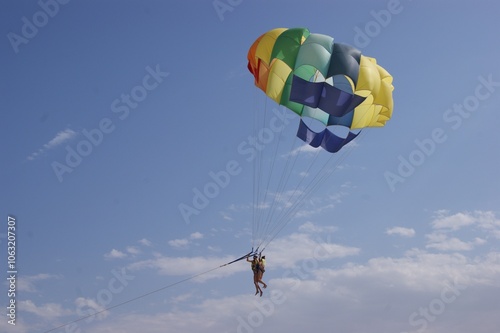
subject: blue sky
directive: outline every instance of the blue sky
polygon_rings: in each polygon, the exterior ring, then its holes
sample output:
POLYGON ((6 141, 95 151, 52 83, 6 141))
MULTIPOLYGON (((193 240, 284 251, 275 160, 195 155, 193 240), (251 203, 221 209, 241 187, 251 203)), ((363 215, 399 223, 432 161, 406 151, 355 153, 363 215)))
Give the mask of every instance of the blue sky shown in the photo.
MULTIPOLYGON (((254 297, 250 266, 243 261, 218 269, 63 328, 59 332, 209 332, 343 331, 348 332, 491 332, 499 327, 500 258, 499 125, 500 89, 498 4, 494 1, 228 1, 4 1, 0 7, 2 42, 0 137, 2 224, 0 265, 7 276, 7 216, 16 216, 17 261, 16 326, 10 325, 5 314, 0 323, 2 332, 45 332, 53 328, 212 269, 248 252, 253 244, 254 215, 258 210, 253 200, 254 164, 238 148, 267 125, 255 124, 255 116, 268 111, 267 121, 278 115, 288 123, 263 150, 261 180, 264 185, 274 155, 277 169, 290 153, 298 120, 264 97, 246 68, 246 51, 258 36, 275 27, 307 27, 311 32, 334 36, 334 40, 353 45, 376 60, 394 76, 394 115, 384 128, 368 129, 327 166, 338 167, 321 186, 307 193, 294 217, 266 248, 268 267, 264 279, 269 285, 262 298, 254 297), (187 220, 178 207, 193 206, 197 192, 208 188, 210 195, 187 220), (283 143, 274 154, 279 137, 283 143)), ((315 153, 304 149, 275 208, 279 213, 287 204, 286 196, 301 179, 313 177, 303 172, 315 153)), ((7 282, 2 284, 0 302, 4 310, 9 301, 7 282)), ((271 188, 268 198, 277 198, 271 188)))

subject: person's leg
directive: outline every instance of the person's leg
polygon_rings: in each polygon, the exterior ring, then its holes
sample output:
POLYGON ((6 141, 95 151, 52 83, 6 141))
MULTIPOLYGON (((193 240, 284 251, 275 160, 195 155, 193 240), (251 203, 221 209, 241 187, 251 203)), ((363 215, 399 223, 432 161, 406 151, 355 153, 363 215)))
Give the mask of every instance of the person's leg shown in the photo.
POLYGON ((267 289, 267 284, 262 281, 263 273, 261 270, 258 275, 258 283, 261 283, 265 289, 266 287, 267 289))
POLYGON ((259 285, 258 284, 258 277, 256 273, 254 271, 254 279, 253 279, 256 290, 255 296, 256 295, 259 293, 260 289, 259 285))

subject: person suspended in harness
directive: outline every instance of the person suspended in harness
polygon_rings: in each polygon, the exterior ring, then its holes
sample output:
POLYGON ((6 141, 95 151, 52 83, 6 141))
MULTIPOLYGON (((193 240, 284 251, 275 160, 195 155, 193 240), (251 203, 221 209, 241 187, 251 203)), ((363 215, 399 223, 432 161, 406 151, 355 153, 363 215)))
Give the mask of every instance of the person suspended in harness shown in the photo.
POLYGON ((258 278, 257 282, 262 284, 264 288, 267 288, 267 284, 262 281, 263 275, 265 271, 266 262, 265 257, 266 256, 262 256, 261 259, 259 255, 259 263, 258 278))
MULTIPOLYGON (((260 283, 262 284, 265 289, 267 286, 262 280, 262 275, 265 270, 262 266, 262 258, 261 258, 256 255, 254 255, 252 260, 250 260, 248 256, 247 258, 247 262, 250 262, 253 273, 253 279, 254 285, 256 289, 255 295, 260 294, 261 297, 263 294, 263 292, 259 284, 260 283)), ((264 267, 265 265, 265 256, 264 258, 264 267)))

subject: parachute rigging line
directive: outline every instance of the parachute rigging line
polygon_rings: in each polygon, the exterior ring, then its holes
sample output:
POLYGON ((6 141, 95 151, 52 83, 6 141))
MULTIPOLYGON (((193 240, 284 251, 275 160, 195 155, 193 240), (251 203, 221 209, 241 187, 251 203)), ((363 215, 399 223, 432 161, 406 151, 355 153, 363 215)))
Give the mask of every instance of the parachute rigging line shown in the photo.
MULTIPOLYGON (((302 148, 293 149, 286 156, 286 162, 278 159, 278 155, 281 133, 269 164, 263 165, 267 161, 264 156, 265 145, 275 141, 271 131, 264 127, 269 110, 266 97, 264 112, 255 112, 254 134, 261 129, 256 138, 252 158, 254 162, 253 217, 253 232, 252 245, 265 248, 296 215, 307 199, 334 172, 350 153, 351 149, 345 146, 361 134, 354 131, 372 127, 383 127, 391 119, 394 106, 392 92, 394 88, 391 74, 378 64, 376 59, 365 55, 355 47, 335 41, 333 37, 312 33, 307 28, 274 28, 258 37, 250 47, 247 55, 248 69, 255 79, 254 83, 267 97, 299 117, 301 122, 295 135, 307 145, 318 149, 314 158, 301 152, 302 148), (319 169, 315 171, 322 150, 332 154, 326 163, 319 169), (319 131, 311 129, 302 119, 313 119, 323 126, 319 131), (289 184, 294 173, 301 177, 296 184, 289 184), (329 167, 334 154, 339 157, 334 168, 329 167), (347 135, 338 135, 336 130, 341 127, 348 131, 347 135), (276 166, 285 163, 283 171, 276 170, 276 166), (269 141, 263 139, 268 132, 269 141), (261 115, 264 121, 257 121, 261 115), (305 160, 299 162, 299 156, 305 160)), ((288 116, 276 115, 283 120, 283 126, 288 124, 288 116)), ((277 119, 269 119, 269 125, 273 126, 277 119)), ((270 127, 274 133, 278 127, 270 127)))
MULTIPOLYGON (((262 149, 255 149, 258 151, 254 157, 253 170, 254 175, 253 180, 253 203, 259 206, 260 196, 261 181, 262 167, 262 149)), ((268 101, 266 97, 264 100, 264 109, 265 113, 261 121, 259 118, 259 113, 257 112, 255 113, 254 126, 254 138, 258 138, 258 129, 264 128, 267 110, 267 105, 268 101)), ((253 235, 258 234, 261 227, 261 215, 259 211, 253 208, 253 235)), ((253 246, 255 247, 255 242, 253 242, 253 246)))
POLYGON ((262 247, 262 252, 278 235, 293 219, 298 212, 298 211, 305 203, 304 199, 309 195, 315 192, 318 187, 325 183, 325 182, 339 167, 352 152, 352 147, 346 147, 339 157, 338 154, 336 160, 334 154, 325 162, 321 173, 316 174, 305 187, 305 188, 302 192, 298 191, 299 184, 294 191, 298 193, 297 197, 291 200, 291 206, 282 212, 276 219, 277 222, 267 231, 267 237, 260 242, 258 247, 262 247), (331 167, 327 168, 326 165, 330 164, 335 158, 334 165, 331 167))
MULTIPOLYGON (((278 157, 278 148, 282 141, 282 131, 277 141, 274 147, 269 147, 273 152, 269 159, 270 168, 264 167, 264 154, 265 148, 259 151, 259 158, 254 161, 254 170, 258 170, 254 176, 259 180, 255 182, 253 211, 254 219, 252 239, 253 246, 265 248, 284 228, 293 218, 304 203, 304 199, 318 188, 343 163, 352 150, 349 145, 337 154, 330 154, 329 158, 320 166, 319 157, 323 149, 315 149, 312 153, 304 153, 300 151, 305 148, 304 142, 295 136, 291 146, 286 155, 285 167, 281 173, 275 193, 270 186, 270 181, 276 171, 276 161, 278 157), (301 177, 300 181, 289 189, 288 194, 285 194, 285 187, 289 185, 291 176, 296 164, 299 161, 306 162, 305 174, 309 174, 313 167, 319 168, 319 172, 313 173, 306 185, 307 177, 301 177), (286 200, 290 206, 280 211, 277 205, 286 200), (304 157, 300 160, 301 155, 314 154, 312 158, 304 157), (270 203, 267 203, 268 197, 272 193, 274 193, 270 203), (270 171, 263 175, 263 170, 270 171)), ((259 113, 266 115, 270 113, 267 102, 264 112, 259 113)), ((263 128, 266 122, 255 122, 263 128)), ((356 141, 360 142, 361 138, 356 141)))
MULTIPOLYGON (((283 175, 285 180, 283 183, 282 188, 277 190, 277 196, 275 200, 273 200, 272 205, 270 211, 270 216, 266 222, 266 229, 264 233, 265 235, 269 233, 269 229, 273 223, 275 214, 276 214, 277 210, 275 207, 278 203, 282 202, 282 200, 287 199, 284 194, 284 188, 289 182, 293 169, 300 153, 301 152, 294 154, 292 167, 289 172, 284 172, 283 175)), ((301 179, 295 187, 291 189, 292 193, 289 197, 288 200, 289 203, 293 203, 296 201, 293 199, 304 181, 305 177, 302 177, 301 179)), ((319 154, 319 150, 315 152, 314 158, 310 162, 305 172, 306 174, 310 172, 311 168, 315 165, 317 158, 319 154)), ((281 214, 282 214, 289 209, 283 209, 281 214)), ((287 157, 287 163, 290 158, 290 153, 287 157)), ((296 136, 295 141, 300 141, 296 136)), ((276 220, 280 221, 279 216, 276 220)))
MULTIPOLYGON (((320 176, 317 176, 310 182, 305 191, 303 191, 300 197, 295 202, 291 208, 287 212, 282 214, 278 219, 278 222, 273 229, 269 232, 269 236, 266 241, 259 244, 259 247, 262 246, 262 252, 278 235, 293 219, 297 213, 304 203, 303 199, 309 194, 313 193, 319 186, 338 169, 340 165, 351 153, 353 149, 348 149, 343 152, 341 157, 336 161, 335 165, 330 172, 326 172, 320 176)), ((333 157, 331 155, 330 161, 333 157)))
MULTIPOLYGON (((265 234, 268 227, 269 222, 272 217, 270 214, 274 212, 273 209, 276 199, 272 201, 271 206, 266 215, 263 211, 262 206, 266 205, 267 200, 270 193, 271 181, 276 170, 276 162, 278 154, 279 148, 281 144, 283 136, 283 131, 279 131, 278 138, 270 158, 270 164, 269 168, 270 172, 267 173, 267 180, 264 176, 264 194, 260 196, 261 190, 259 185, 259 193, 257 205, 259 214, 258 223, 259 221, 259 227, 256 234, 254 234, 254 242, 260 238, 260 235, 265 234)), ((286 165, 284 170, 281 174, 279 184, 278 182, 276 193, 281 194, 281 189, 282 183, 284 186, 283 180, 286 179, 286 169, 286 165)), ((258 162, 260 163, 259 168, 261 171, 264 164, 262 157, 258 162)), ((266 104, 265 114, 269 113, 268 112, 266 104)), ((261 173, 258 177, 263 177, 261 173)), ((287 164, 288 166, 289 159, 287 159, 287 164)), ((264 148, 262 151, 266 150, 264 148)))

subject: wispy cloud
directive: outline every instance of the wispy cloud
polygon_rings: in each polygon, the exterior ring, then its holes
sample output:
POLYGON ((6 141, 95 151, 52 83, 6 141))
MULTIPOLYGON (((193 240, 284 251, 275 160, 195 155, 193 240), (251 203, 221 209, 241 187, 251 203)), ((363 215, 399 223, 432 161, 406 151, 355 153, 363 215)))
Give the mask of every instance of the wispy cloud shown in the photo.
POLYGON ((114 249, 113 249, 108 253, 107 253, 104 255, 105 259, 121 259, 127 257, 127 254, 121 251, 114 249))
POLYGON ((148 247, 152 245, 152 242, 145 238, 142 239, 138 241, 141 245, 148 246, 148 247))
POLYGON ((46 319, 53 319, 64 316, 72 314, 71 310, 64 309, 60 304, 52 303, 47 303, 37 306, 33 301, 29 300, 19 300, 19 306, 20 310, 27 312, 33 313, 39 317, 46 319))
POLYGON ((46 143, 42 145, 43 146, 28 156, 27 159, 31 161, 34 160, 50 149, 52 149, 64 143, 65 142, 70 140, 78 134, 74 131, 68 128, 65 129, 59 132, 50 140, 46 143))
POLYGON ((104 311, 105 307, 101 304, 92 299, 82 297, 78 297, 75 301, 75 306, 76 304, 77 309, 81 309, 87 312, 88 313, 98 313, 96 316, 97 319, 103 319, 109 315, 109 311, 104 311))
POLYGON ((187 239, 176 239, 168 241, 168 244, 173 247, 178 248, 186 247, 191 242, 187 239))
MULTIPOLYGON (((142 251, 140 247, 135 245, 126 246, 126 247, 124 251, 118 250, 113 248, 110 252, 104 254, 104 258, 110 260, 115 259, 132 258, 137 256, 142 253, 142 251)), ((140 240, 139 239, 138 243, 146 247, 148 247, 152 246, 152 242, 144 238, 140 240)))
POLYGON ((252 205, 248 204, 241 204, 237 205, 233 203, 226 208, 222 211, 220 213, 223 219, 227 221, 232 221, 234 220, 234 216, 236 213, 245 212, 251 209, 252 209, 252 205))
MULTIPOLYGON (((491 237, 500 238, 500 219, 496 217, 494 213, 490 211, 461 212, 453 214, 446 210, 440 210, 435 213, 434 219, 430 224, 434 231, 426 235, 427 241, 426 248, 442 251, 468 251, 472 250, 477 246, 487 243, 487 239, 491 237), (482 233, 484 238, 476 237, 468 239, 460 239, 455 235, 465 229, 469 229, 475 233, 482 233)), ((461 232, 461 238, 467 237, 461 232)))
POLYGON ((494 212, 490 211, 461 212, 454 214, 450 214, 450 212, 445 210, 441 210, 435 213, 437 214, 431 224, 432 228, 437 231, 451 233, 467 227, 474 227, 490 236, 500 239, 500 218, 497 217, 494 212))
POLYGON ((190 239, 200 239, 204 238, 203 234, 199 232, 194 232, 196 233, 192 233, 190 236, 190 239))
POLYGON ((436 249, 442 251, 469 251, 474 249, 478 245, 482 245, 486 243, 486 240, 478 237, 475 238, 471 241, 463 241, 456 237, 450 237, 446 234, 441 232, 436 232, 426 235, 428 242, 426 248, 436 249))
POLYGON ((192 298, 194 294, 193 292, 189 292, 191 293, 182 294, 178 296, 174 297, 171 299, 171 303, 181 303, 186 301, 192 298))
POLYGON ((309 233, 320 233, 327 232, 331 233, 336 232, 338 228, 334 226, 323 226, 317 225, 310 221, 299 226, 298 230, 302 232, 309 233))
POLYGON ((40 274, 28 276, 20 276, 17 281, 17 288, 19 291, 30 292, 36 292, 37 290, 35 284, 40 281, 54 279, 58 279, 61 277, 60 276, 49 274, 44 273, 40 273, 40 274))
POLYGON ((407 237, 409 238, 414 237, 416 233, 414 229, 412 228, 397 227, 393 227, 386 230, 386 234, 389 235, 398 235, 403 237, 407 237))
POLYGON ((496 229, 500 228, 500 219, 496 217, 495 213, 491 211, 460 212, 455 214, 451 214, 445 210, 441 210, 435 213, 437 214, 431 224, 434 229, 439 229, 458 230, 467 226, 476 225, 483 229, 496 229))
POLYGON ((282 157, 286 158, 290 156, 295 156, 299 154, 306 153, 312 154, 315 153, 319 153, 321 149, 322 148, 315 148, 307 144, 305 144, 297 148, 286 154, 282 155, 282 157))
MULTIPOLYGON (((302 206, 300 210, 298 210, 294 216, 298 218, 310 217, 314 215, 314 214, 318 214, 327 210, 333 209, 342 202, 343 198, 350 194, 346 191, 341 191, 322 197, 317 196, 315 197, 309 197, 306 201, 302 201, 308 205, 306 206, 302 206)), ((290 199, 291 202, 293 200, 297 202, 297 200, 295 199, 290 199)))
POLYGON ((463 227, 471 225, 475 223, 475 218, 467 213, 459 213, 452 215, 444 215, 441 213, 432 223, 432 227, 436 229, 446 229, 457 230, 463 227))
POLYGON ((329 233, 335 231, 326 227, 321 227, 306 223, 304 228, 310 232, 304 233, 295 233, 275 240, 268 248, 266 255, 272 259, 273 265, 280 267, 287 268, 293 267, 303 260, 310 260, 319 256, 323 262, 330 259, 344 258, 350 256, 355 256, 359 254, 361 249, 354 247, 333 243, 331 242, 329 233), (310 233, 311 229, 315 232, 310 233))
POLYGON ((128 246, 126 249, 127 252, 132 255, 136 255, 140 253, 141 252, 137 247, 133 246, 128 246))
POLYGON ((191 244, 193 240, 197 240, 205 238, 203 234, 199 232, 194 232, 187 238, 180 239, 176 239, 168 241, 168 244, 173 247, 178 248, 182 248, 186 247, 191 244))
MULTIPOLYGON (((317 148, 313 147, 308 144, 304 144, 287 153, 282 155, 281 157, 286 158, 293 156, 291 157, 301 154, 315 154, 319 153, 324 149, 320 147, 317 148)), ((343 147, 343 152, 347 152, 348 149, 352 149, 356 147, 359 147, 359 143, 358 143, 354 140, 353 140, 343 147)))

